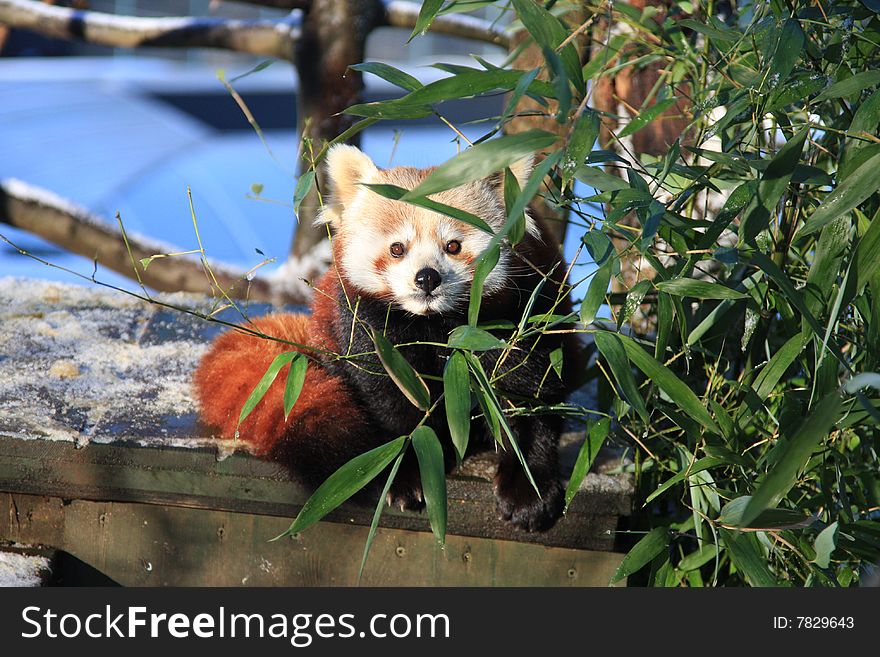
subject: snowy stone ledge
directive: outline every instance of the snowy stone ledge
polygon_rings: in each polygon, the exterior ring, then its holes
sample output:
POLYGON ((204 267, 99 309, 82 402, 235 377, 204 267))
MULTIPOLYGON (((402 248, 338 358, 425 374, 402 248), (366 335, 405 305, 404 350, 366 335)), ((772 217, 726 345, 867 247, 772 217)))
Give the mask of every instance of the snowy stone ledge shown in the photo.
MULTIPOLYGON (((15 437, 68 441, 80 446, 90 443, 125 442, 204 447, 214 442, 194 432, 197 411, 191 393, 191 376, 210 339, 223 327, 176 310, 155 305, 117 291, 28 279, 0 278, 0 433, 15 437)), ((210 302, 197 295, 165 294, 154 297, 163 303, 204 313, 214 310, 210 302)), ((234 322, 237 313, 229 308, 218 316, 234 322)), ((251 314, 264 314, 266 305, 250 306, 251 314)))

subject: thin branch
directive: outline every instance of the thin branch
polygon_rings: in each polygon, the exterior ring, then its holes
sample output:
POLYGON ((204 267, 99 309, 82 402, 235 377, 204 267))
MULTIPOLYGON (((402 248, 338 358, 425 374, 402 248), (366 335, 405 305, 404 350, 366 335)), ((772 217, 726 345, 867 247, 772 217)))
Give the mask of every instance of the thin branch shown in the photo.
MULTIPOLYGON (((455 15, 445 15, 436 17, 430 26, 428 31, 435 33, 442 34, 491 43, 507 49, 510 44, 510 38, 508 33, 486 21, 471 16, 455 15)), ((403 0, 391 0, 385 4, 386 16, 386 25, 393 27, 406 28, 412 30, 415 26, 421 7, 416 3, 403 0)))
POLYGON ((50 5, 32 0, 0 0, 0 22, 14 28, 25 29, 55 38, 79 40, 94 44, 126 48, 147 47, 178 48, 197 47, 222 49, 262 56, 292 60, 299 31, 290 20, 248 21, 206 17, 169 17, 153 18, 122 16, 99 12, 78 10, 50 5))
MULTIPOLYGON (((118 228, 87 211, 45 190, 14 179, 2 179, 0 183, 0 222, 34 234, 73 253, 92 259, 100 265, 132 279, 137 278, 132 263, 158 254, 179 253, 181 249, 126 233, 131 256, 124 242, 122 233, 118 228)), ((212 287, 199 260, 182 256, 163 258, 139 273, 139 279, 147 286, 159 291, 179 291, 211 293, 212 287)), ((306 299, 291 288, 263 278, 255 278, 248 282, 246 272, 230 266, 211 262, 210 266, 218 283, 230 297, 277 303, 304 303, 306 299)))

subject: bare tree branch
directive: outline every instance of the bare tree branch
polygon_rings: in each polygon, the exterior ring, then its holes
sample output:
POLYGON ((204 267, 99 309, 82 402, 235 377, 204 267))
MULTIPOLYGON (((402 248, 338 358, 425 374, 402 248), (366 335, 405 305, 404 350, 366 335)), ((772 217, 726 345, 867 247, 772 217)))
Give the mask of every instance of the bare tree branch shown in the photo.
POLYGON ((152 18, 120 16, 100 12, 84 11, 48 5, 32 0, 0 0, 0 22, 14 28, 26 29, 55 38, 74 39, 105 46, 130 48, 143 47, 196 47, 224 49, 256 55, 292 60, 299 31, 290 21, 250 21, 197 17, 172 17, 152 18))
MULTIPOLYGON (((509 35, 502 29, 494 26, 489 22, 469 16, 457 15, 445 15, 436 17, 429 29, 430 32, 486 42, 508 48, 510 39, 509 35)), ((412 30, 415 26, 421 7, 416 3, 403 0, 392 0, 386 3, 386 22, 388 26, 404 28, 412 30)))
MULTIPOLYGON (((131 252, 130 256, 119 229, 84 209, 69 202, 50 192, 14 179, 0 180, 0 222, 26 231, 49 241, 73 253, 96 260, 98 264, 129 278, 136 279, 132 259, 139 264, 141 259, 160 254, 181 252, 174 247, 126 233, 131 252)), ((139 272, 142 284, 159 291, 183 291, 210 294, 213 290, 201 261, 185 256, 162 258, 139 272)), ((263 278, 247 281, 246 272, 227 265, 211 262, 210 266, 217 283, 230 297, 277 303, 307 303, 306 296, 292 286, 263 278)))
POLYGON ((263 6, 273 8, 295 10, 295 9, 306 10, 310 9, 313 0, 235 0, 238 2, 242 2, 248 4, 263 6))

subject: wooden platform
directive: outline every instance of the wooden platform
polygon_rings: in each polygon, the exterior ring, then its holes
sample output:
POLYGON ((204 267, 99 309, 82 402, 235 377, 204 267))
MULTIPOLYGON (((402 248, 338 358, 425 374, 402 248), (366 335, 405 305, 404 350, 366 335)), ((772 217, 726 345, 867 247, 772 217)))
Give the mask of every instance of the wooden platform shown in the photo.
MULTIPOLYGON (((55 284, 29 284, 30 290, 4 278, 0 282, 0 452, 0 544, 24 544, 65 551, 122 585, 354 585, 373 509, 347 503, 301 535, 269 543, 269 539, 285 530, 309 494, 275 465, 241 453, 223 454, 196 420, 188 390, 188 375, 215 327, 177 313, 102 292, 74 290, 55 284)), ((586 478, 566 517, 547 533, 531 534, 514 529, 498 517, 490 484, 494 455, 471 459, 449 479, 449 536, 445 548, 436 547, 425 516, 386 508, 362 583, 368 585, 606 585, 622 557, 613 552, 618 519, 629 514, 633 484, 627 476, 601 473, 615 465, 608 457, 586 478)), ((562 461, 571 465, 578 447, 576 433, 565 436, 562 461)), ((176 298, 177 303, 197 305, 205 301, 176 298)))

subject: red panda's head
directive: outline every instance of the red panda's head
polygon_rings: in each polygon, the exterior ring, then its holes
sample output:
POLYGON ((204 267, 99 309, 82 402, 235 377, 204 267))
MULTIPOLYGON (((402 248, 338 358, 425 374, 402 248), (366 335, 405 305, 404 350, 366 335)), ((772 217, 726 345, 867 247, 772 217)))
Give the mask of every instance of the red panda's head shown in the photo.
MULTIPOLYGON (((468 224, 444 215, 403 202, 387 199, 360 183, 385 183, 413 190, 432 170, 403 167, 381 170, 362 152, 353 146, 337 145, 329 151, 326 166, 331 189, 320 218, 333 229, 335 261, 343 276, 360 294, 386 300, 406 311, 420 315, 450 312, 467 306, 476 260, 489 244, 491 235, 468 224)), ((501 177, 497 176, 431 195, 432 200, 475 214, 496 230, 504 224, 505 216, 501 177)), ((511 256, 505 245, 498 264, 484 282, 484 297, 505 288, 511 273, 511 256)), ((531 171, 531 157, 510 167, 522 188, 531 171)), ((534 235, 537 229, 532 220, 527 217, 527 230, 534 235)))

